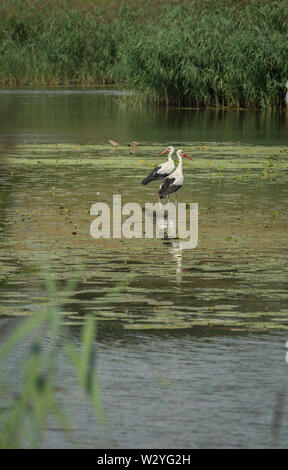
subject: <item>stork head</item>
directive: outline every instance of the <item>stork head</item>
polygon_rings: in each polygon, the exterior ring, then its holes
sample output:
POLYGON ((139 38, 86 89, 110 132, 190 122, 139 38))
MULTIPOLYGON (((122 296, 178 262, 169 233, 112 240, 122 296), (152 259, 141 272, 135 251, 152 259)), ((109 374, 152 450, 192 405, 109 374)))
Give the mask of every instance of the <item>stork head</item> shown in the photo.
POLYGON ((180 157, 182 157, 180 158, 185 157, 193 161, 194 159, 186 154, 185 154, 183 150, 179 150, 177 151, 177 155, 178 159, 180 157))
POLYGON ((169 152, 170 153, 172 154, 174 151, 175 150, 173 146, 169 146, 167 149, 160 153, 160 155, 163 155, 169 152))

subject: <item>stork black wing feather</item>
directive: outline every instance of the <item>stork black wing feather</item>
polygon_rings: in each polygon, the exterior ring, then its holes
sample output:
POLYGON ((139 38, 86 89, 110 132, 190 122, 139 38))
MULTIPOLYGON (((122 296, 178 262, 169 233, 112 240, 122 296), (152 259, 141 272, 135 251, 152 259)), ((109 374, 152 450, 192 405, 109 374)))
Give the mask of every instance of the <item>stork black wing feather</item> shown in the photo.
POLYGON ((169 189, 172 184, 173 184, 175 180, 174 176, 173 178, 166 177, 163 182, 159 191, 159 195, 161 199, 166 197, 169 193, 169 189))
POLYGON ((147 177, 143 179, 142 184, 145 185, 156 179, 160 178, 159 177, 157 174, 157 172, 160 168, 160 166, 156 166, 153 170, 147 177))

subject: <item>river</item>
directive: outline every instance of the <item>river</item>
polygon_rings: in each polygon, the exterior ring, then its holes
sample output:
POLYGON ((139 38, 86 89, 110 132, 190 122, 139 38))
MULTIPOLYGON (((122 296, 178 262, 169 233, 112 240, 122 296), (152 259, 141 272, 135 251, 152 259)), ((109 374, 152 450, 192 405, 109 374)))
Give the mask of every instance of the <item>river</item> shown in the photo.
MULTIPOLYGON (((73 294, 63 307, 63 320, 75 345, 79 344, 79 330, 86 314, 91 313, 97 318, 98 330, 96 341, 100 382, 107 423, 104 427, 92 417, 90 408, 78 389, 67 361, 63 357, 59 363, 60 399, 73 419, 75 430, 73 436, 67 436, 58 424, 48 423, 43 447, 131 448, 287 447, 288 429, 285 395, 288 365, 285 361, 288 321, 287 215, 288 211, 287 167, 287 115, 257 111, 224 111, 149 107, 139 103, 133 94, 108 88, 94 89, 0 90, 1 181, 2 209, 1 214, 0 277, 5 286, 1 291, 0 324, 3 341, 23 319, 45 309, 47 300, 40 269, 41 259, 49 260, 49 269, 62 288, 80 263, 84 270, 73 294), (196 249, 179 251, 175 242, 168 239, 93 239, 90 234, 90 208, 96 201, 112 205, 113 195, 120 194, 124 203, 137 201, 143 208, 146 201, 156 202, 158 183, 143 187, 141 181, 161 158, 158 153, 171 144, 183 149, 195 159, 184 164, 185 183, 179 194, 180 201, 199 203, 199 241, 196 249), (123 279, 129 284, 109 302, 103 304, 101 299, 123 279), (120 145, 114 148, 108 140, 116 141, 120 145), (128 145, 133 141, 139 142, 135 147, 128 145)), ((9 357, 8 363, 2 364, 1 386, 19 386, 19 379, 6 372, 16 367, 27 345, 24 341, 9 357)), ((44 346, 52 347, 46 337, 44 346)))

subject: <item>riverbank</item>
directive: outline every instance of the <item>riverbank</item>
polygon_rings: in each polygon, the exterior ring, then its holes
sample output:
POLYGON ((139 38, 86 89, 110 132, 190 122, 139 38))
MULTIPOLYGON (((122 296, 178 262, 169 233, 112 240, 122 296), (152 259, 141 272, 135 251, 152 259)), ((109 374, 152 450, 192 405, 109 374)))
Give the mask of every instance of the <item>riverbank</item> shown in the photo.
POLYGON ((162 0, 104 2, 100 0, 83 2, 79 0, 67 1, 13 0, 3 3, 0 9, 0 50, 1 60, 0 83, 1 87, 30 86, 37 87, 78 84, 89 85, 114 83, 118 86, 131 87, 142 92, 143 100, 156 103, 202 107, 227 107, 272 108, 284 106, 285 85, 288 75, 287 55, 288 51, 287 30, 288 16, 286 0, 272 1, 247 0, 235 3, 230 0, 222 0, 213 5, 209 0, 198 1, 162 0))

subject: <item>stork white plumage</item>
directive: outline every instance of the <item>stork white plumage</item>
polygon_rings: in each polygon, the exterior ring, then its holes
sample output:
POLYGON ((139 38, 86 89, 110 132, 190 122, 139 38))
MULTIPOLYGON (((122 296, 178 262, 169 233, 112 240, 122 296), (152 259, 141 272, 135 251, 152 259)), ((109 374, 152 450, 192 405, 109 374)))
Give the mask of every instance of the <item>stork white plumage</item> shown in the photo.
POLYGON ((183 185, 184 180, 182 168, 182 157, 188 158, 188 159, 192 160, 194 159, 183 152, 183 150, 178 150, 176 153, 179 163, 175 171, 168 176, 164 178, 159 191, 158 195, 161 200, 173 192, 176 192, 176 198, 177 196, 177 192, 183 185))
POLYGON ((166 177, 172 173, 175 167, 175 164, 172 155, 174 151, 174 147, 170 145, 167 149, 160 153, 160 155, 164 155, 164 154, 168 153, 168 161, 156 166, 153 170, 142 182, 143 186, 155 180, 162 179, 166 177))

